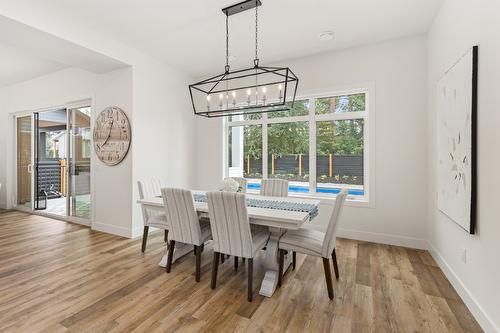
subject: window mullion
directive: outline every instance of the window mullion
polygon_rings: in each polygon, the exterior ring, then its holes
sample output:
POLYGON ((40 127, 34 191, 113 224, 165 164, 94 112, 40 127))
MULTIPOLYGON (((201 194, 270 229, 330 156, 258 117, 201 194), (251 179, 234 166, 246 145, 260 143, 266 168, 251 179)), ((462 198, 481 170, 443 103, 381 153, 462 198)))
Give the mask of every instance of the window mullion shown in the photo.
POLYGON ((268 125, 268 121, 267 114, 263 114, 262 119, 262 178, 267 180, 268 176, 268 125))
POLYGON ((311 98, 309 101, 309 183, 310 193, 316 193, 316 137, 315 104, 315 99, 311 98))

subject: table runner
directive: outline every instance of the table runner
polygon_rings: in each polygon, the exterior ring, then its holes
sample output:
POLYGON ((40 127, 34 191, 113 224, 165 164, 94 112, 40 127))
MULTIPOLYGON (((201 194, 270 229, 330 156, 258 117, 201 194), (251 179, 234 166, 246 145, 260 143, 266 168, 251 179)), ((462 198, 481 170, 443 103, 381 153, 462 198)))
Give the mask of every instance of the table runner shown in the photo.
MULTIPOLYGON (((286 201, 278 200, 260 199, 252 198, 246 198, 246 203, 248 207, 263 208, 282 210, 304 212, 309 214, 309 219, 311 220, 318 215, 318 206, 313 204, 286 201)), ((194 194, 193 197, 196 202, 207 202, 207 198, 206 194, 194 194)))

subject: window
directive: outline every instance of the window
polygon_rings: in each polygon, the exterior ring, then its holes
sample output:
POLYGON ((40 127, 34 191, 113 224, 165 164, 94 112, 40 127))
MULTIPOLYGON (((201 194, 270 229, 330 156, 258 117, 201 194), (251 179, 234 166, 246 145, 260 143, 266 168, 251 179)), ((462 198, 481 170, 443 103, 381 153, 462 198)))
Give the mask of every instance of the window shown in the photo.
POLYGON ((227 141, 226 174, 235 177, 244 177, 248 179, 248 191, 260 190, 260 178, 279 178, 288 180, 290 193, 333 197, 344 188, 348 188, 350 200, 368 201, 369 175, 368 141, 369 121, 369 105, 368 100, 370 88, 348 92, 327 94, 297 98, 291 111, 282 111, 246 116, 234 116, 226 119, 225 128, 227 141))
POLYGON ((258 179, 262 178, 262 125, 247 125, 245 126, 231 126, 228 131, 228 175, 231 177, 244 177, 250 179, 258 179))

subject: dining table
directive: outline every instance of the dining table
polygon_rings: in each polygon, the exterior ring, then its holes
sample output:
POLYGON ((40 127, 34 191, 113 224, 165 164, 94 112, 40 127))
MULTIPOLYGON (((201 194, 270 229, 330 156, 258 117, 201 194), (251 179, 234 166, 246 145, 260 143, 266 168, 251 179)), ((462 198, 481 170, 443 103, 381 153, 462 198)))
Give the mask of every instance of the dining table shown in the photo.
MULTIPOLYGON (((262 281, 259 293, 264 296, 271 297, 277 288, 279 263, 278 260, 278 243, 281 236, 288 230, 295 230, 301 228, 304 224, 309 222, 317 216, 320 200, 301 197, 270 197, 262 196, 256 193, 246 193, 247 207, 250 224, 268 227, 270 233, 270 237, 263 255, 263 263, 266 271, 262 281)), ((143 208, 160 213, 164 213, 164 202, 160 195, 155 197, 145 198, 137 201, 143 208)), ((208 217, 208 203, 202 198, 206 195, 206 191, 193 190, 194 206, 198 215, 208 217)), ((186 244, 178 244, 177 241, 173 256, 173 262, 185 255, 193 251, 193 246, 186 244)), ((288 252, 285 256, 283 272, 285 272, 292 262, 292 254, 288 252)), ((160 261, 159 265, 165 268, 167 255, 165 254, 160 261)))

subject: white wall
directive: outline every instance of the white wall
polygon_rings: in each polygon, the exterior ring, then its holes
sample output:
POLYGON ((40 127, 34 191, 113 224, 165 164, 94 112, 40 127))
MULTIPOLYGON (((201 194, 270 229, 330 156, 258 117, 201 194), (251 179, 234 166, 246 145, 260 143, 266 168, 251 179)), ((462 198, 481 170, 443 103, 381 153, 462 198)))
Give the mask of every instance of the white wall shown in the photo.
MULTIPOLYGON (((132 226, 133 188, 129 185, 132 176, 133 162, 135 155, 134 147, 132 144, 127 155, 121 163, 111 167, 104 164, 98 159, 93 151, 93 159, 94 175, 93 184, 94 188, 93 195, 93 203, 95 212, 93 216, 92 227, 94 229, 130 237, 132 226)), ((132 67, 110 72, 99 76, 99 81, 95 95, 95 107, 93 111, 94 119, 99 112, 109 106, 118 106, 125 111, 133 129, 135 115, 133 105, 133 88, 132 67)))
POLYGON ((8 103, 8 97, 6 89, 0 89, 0 184, 2 184, 0 190, 0 208, 7 208, 7 197, 10 197, 10 191, 8 191, 8 187, 6 186, 7 178, 7 150, 6 137, 9 131, 8 126, 7 118, 3 114, 3 110, 7 109, 8 103))
MULTIPOLYGON (((349 237, 417 247, 425 247, 426 219, 426 196, 425 181, 427 177, 426 122, 426 86, 427 82, 426 63, 426 36, 416 36, 409 38, 282 62, 279 64, 291 67, 299 78, 299 95, 351 88, 369 83, 375 83, 375 129, 376 133, 375 152, 375 208, 347 207, 342 222, 342 234, 349 237)), ((213 188, 222 178, 223 169, 222 162, 222 124, 220 120, 198 118, 196 122, 197 130, 196 152, 197 160, 197 187, 204 189, 213 188)))
MULTIPOLYGON (((63 70, 21 83, 0 89, 0 117, 2 126, 0 138, 0 146, 3 147, 0 163, 0 180, 3 184, 1 192, 3 201, 9 209, 14 200, 15 179, 13 170, 15 153, 12 116, 8 114, 22 111, 37 110, 59 106, 84 99, 92 99, 93 105, 93 114, 111 105, 116 105, 124 109, 128 116, 132 118, 132 69, 129 67, 100 75, 73 68, 63 70)), ((117 233, 124 235, 130 234, 132 216, 132 189, 130 185, 130 180, 132 176, 132 160, 133 148, 122 163, 113 168, 105 166, 94 156, 92 165, 93 179, 93 227, 106 230, 106 225, 117 233)))
MULTIPOLYGON (((132 66, 132 89, 126 97, 131 98, 132 148, 134 152, 132 176, 127 179, 129 189, 125 192, 116 191, 113 196, 118 198, 130 194, 125 201, 129 205, 125 210, 132 210, 131 216, 126 220, 127 230, 115 229, 106 226, 108 215, 96 219, 96 223, 101 230, 128 236, 136 236, 142 233, 142 218, 139 206, 136 202, 137 196, 137 180, 143 178, 161 178, 171 185, 189 187, 192 183, 193 122, 192 110, 189 102, 187 84, 191 79, 183 73, 131 47, 114 40, 101 31, 94 30, 88 23, 78 17, 69 17, 67 13, 54 11, 46 6, 28 1, 17 1, 15 2, 0 2, 0 14, 64 40, 132 66)), ((110 94, 114 95, 114 87, 108 87, 110 94)), ((112 209, 108 209, 109 215, 114 213, 112 209)), ((122 182, 127 181, 123 177, 122 182)))
POLYGON ((137 181, 143 179, 160 178, 164 185, 190 188, 194 184, 193 176, 194 170, 193 155, 194 139, 194 118, 188 92, 188 86, 190 79, 185 75, 151 58, 150 62, 134 65, 134 112, 132 140, 134 151, 133 174, 133 236, 141 235, 143 228, 142 212, 139 205, 135 203, 138 198, 137 181))
POLYGON ((500 208, 498 204, 500 181, 498 170, 500 163, 500 157, 498 153, 500 114, 499 108, 500 102, 499 86, 500 70, 500 22, 499 18, 500 2, 493 0, 468 1, 464 0, 449 0, 444 3, 429 32, 428 68, 429 90, 428 148, 429 152, 429 218, 428 234, 431 251, 485 331, 490 332, 500 332, 500 290, 497 285, 500 280, 500 265, 498 257, 500 250, 500 208), (478 122, 478 160, 477 235, 470 235, 439 211, 436 206, 437 199, 436 188, 437 143, 436 132, 436 87, 438 79, 452 64, 470 48, 475 44, 479 45, 478 122), (461 260, 463 250, 466 250, 466 264, 461 260))

